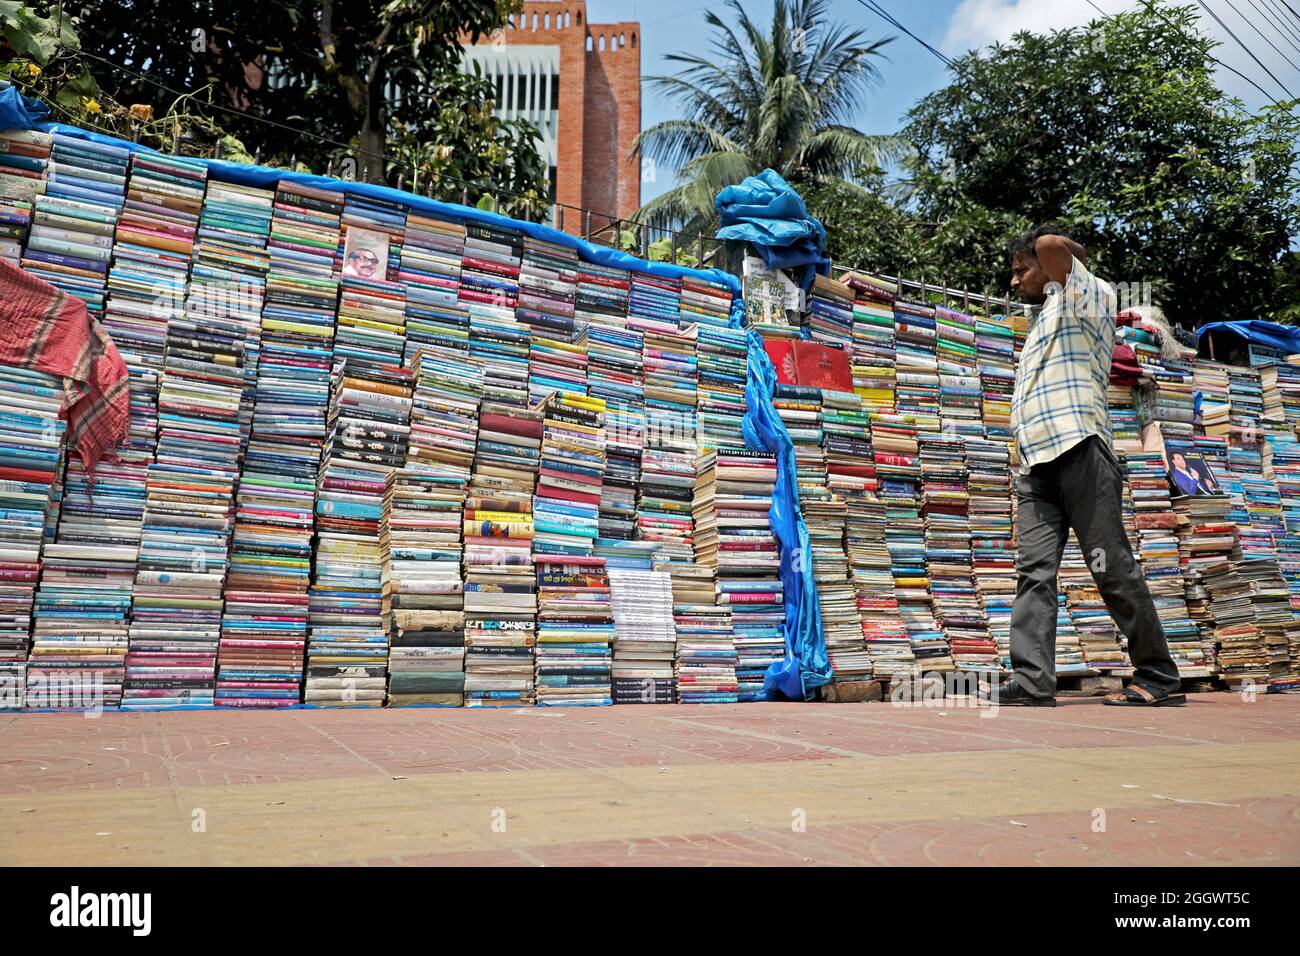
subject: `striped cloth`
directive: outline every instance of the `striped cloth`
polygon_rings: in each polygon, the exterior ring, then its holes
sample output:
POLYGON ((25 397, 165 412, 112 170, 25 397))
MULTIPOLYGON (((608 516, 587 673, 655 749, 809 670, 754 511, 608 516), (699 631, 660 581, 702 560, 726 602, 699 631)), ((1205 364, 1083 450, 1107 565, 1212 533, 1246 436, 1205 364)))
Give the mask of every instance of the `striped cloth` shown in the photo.
POLYGON ((0 260, 0 363, 30 369, 64 378, 68 404, 66 411, 71 445, 79 452, 90 474, 105 453, 112 453, 128 437, 130 396, 127 366, 111 339, 88 313, 83 302, 4 260, 0 260))
POLYGON ((1110 285, 1094 277, 1076 257, 1065 286, 1050 294, 1030 329, 1017 370, 1010 420, 1019 455, 1021 474, 1028 474, 1031 466, 1052 461, 1094 433, 1110 444, 1110 432, 1107 395, 1114 339, 1116 295, 1110 285))

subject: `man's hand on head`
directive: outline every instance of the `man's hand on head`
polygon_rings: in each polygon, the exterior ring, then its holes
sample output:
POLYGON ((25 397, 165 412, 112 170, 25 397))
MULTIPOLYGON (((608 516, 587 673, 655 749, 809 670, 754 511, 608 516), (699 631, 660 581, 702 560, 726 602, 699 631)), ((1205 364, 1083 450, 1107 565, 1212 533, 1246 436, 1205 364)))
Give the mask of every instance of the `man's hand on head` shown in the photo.
POLYGON ((1051 283, 1063 288, 1071 272, 1074 258, 1078 258, 1082 262, 1086 261, 1086 255, 1082 246, 1067 237, 1059 235, 1045 235, 1038 238, 1035 243, 1035 254, 1041 269, 1051 283))

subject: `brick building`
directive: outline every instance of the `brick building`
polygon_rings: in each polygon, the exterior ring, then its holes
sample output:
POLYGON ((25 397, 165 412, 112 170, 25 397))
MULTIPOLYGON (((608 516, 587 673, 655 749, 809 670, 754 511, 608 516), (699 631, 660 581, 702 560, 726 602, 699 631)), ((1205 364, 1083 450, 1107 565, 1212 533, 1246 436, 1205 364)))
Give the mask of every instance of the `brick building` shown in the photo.
MULTIPOLYGON (((640 206, 640 163, 631 155, 633 140, 640 131, 640 28, 638 23, 591 24, 588 20, 585 0, 531 0, 506 29, 466 49, 465 68, 474 62, 496 86, 497 114, 506 119, 525 118, 541 132, 541 154, 550 167, 554 201, 593 210, 592 229, 598 229, 608 224, 607 216, 628 217, 640 206)), ((568 209, 563 223, 568 232, 578 233, 585 224, 573 209, 568 209)))

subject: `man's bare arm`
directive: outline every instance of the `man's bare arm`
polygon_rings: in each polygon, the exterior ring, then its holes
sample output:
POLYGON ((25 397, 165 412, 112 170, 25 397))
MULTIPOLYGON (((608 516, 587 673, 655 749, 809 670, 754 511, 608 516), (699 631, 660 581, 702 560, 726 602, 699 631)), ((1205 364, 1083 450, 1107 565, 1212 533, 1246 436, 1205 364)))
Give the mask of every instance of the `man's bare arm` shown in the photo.
POLYGON ((1035 253, 1041 268, 1049 280, 1063 287, 1067 280, 1071 271, 1074 257, 1086 263, 1086 253, 1082 246, 1067 237, 1056 235, 1045 235, 1035 241, 1035 253))

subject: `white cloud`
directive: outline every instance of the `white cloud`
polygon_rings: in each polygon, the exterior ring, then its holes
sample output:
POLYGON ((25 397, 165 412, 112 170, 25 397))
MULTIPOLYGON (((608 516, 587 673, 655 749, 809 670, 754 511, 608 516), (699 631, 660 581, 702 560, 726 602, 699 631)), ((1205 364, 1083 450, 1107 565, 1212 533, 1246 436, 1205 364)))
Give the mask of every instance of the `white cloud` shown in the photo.
MULTIPOLYGON (((1014 34, 1023 30, 1041 33, 1085 24, 1101 15, 1085 0, 1056 0, 1048 4, 1041 0, 961 0, 951 17, 942 48, 949 54, 959 54, 990 43, 1006 41, 1014 34)), ((1115 0, 1094 0, 1108 15, 1118 12, 1132 4, 1115 0)))
MULTIPOLYGON (((960 0, 951 17, 940 48, 950 55, 958 55, 994 42, 1004 42, 1022 30, 1041 33, 1083 25, 1102 16, 1087 0, 1054 0, 1050 4, 1039 0, 960 0)), ((1215 67, 1215 80, 1220 89, 1231 96, 1238 96, 1252 109, 1257 109, 1274 96, 1283 95, 1277 83, 1237 45, 1217 22, 1206 15, 1198 21, 1197 30, 1221 43, 1213 52, 1216 57, 1252 78, 1271 93, 1267 99, 1252 85, 1230 71, 1215 67)), ((1300 94, 1300 81, 1291 65, 1250 31, 1242 15, 1230 8, 1219 13, 1272 72, 1295 93, 1300 94)), ((1093 0, 1108 16, 1136 6, 1132 0, 1093 0)))

